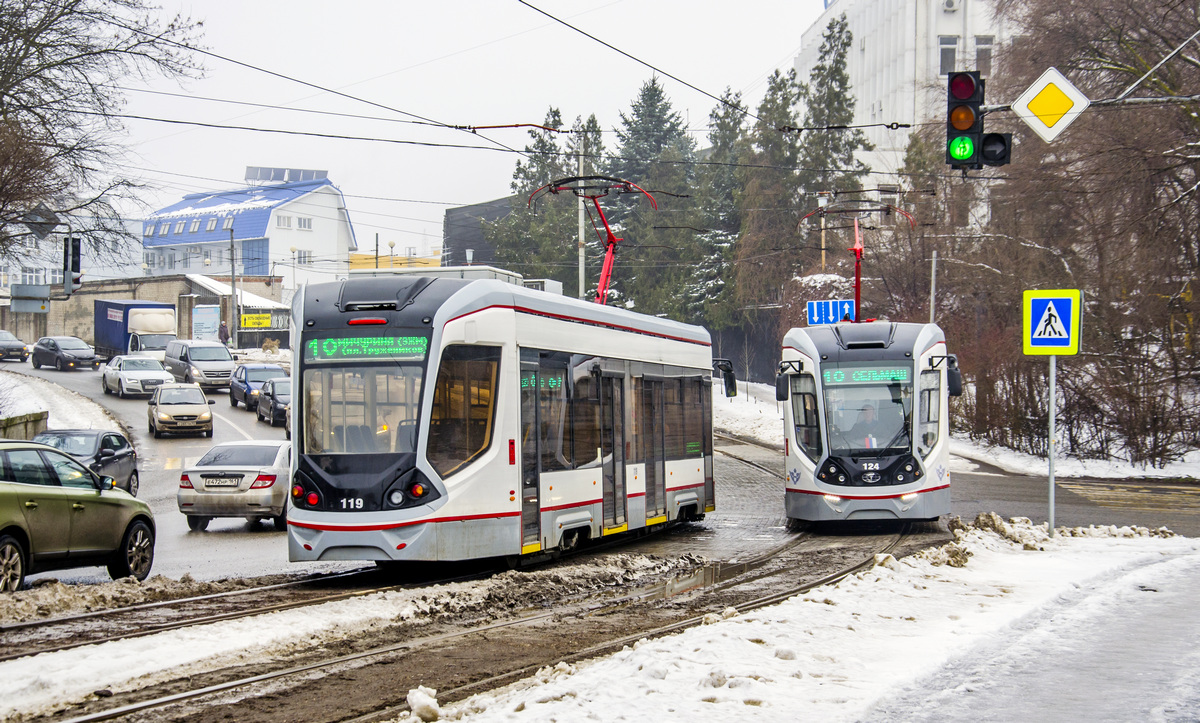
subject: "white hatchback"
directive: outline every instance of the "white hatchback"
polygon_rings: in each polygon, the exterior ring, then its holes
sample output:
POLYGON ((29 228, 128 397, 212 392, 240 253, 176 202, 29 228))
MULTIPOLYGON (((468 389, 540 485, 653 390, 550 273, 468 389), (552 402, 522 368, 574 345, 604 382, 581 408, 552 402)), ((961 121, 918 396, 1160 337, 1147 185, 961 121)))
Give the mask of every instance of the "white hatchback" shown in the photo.
POLYGON ((284 441, 253 440, 216 444, 197 462, 182 472, 177 493, 178 510, 187 516, 189 528, 194 531, 203 531, 214 517, 244 517, 251 523, 270 519, 278 531, 286 528, 286 511, 291 463, 291 443, 284 441))

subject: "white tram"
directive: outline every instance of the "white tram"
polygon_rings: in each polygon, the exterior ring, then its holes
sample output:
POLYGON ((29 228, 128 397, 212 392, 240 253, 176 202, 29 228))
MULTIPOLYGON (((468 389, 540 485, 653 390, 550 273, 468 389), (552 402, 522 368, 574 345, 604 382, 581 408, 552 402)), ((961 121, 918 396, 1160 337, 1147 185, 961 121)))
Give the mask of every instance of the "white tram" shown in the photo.
POLYGON ((785 508, 788 519, 803 521, 906 519, 929 520, 950 512, 949 433, 948 397, 961 395, 961 377, 955 357, 948 354, 943 331, 935 324, 868 322, 793 328, 784 337, 776 399, 785 403, 784 424, 786 455, 785 508))
POLYGON ((705 329, 491 280, 470 280, 387 274, 303 287, 293 303, 293 483, 288 518, 290 560, 447 560, 535 554, 573 548, 581 540, 700 517, 715 507, 712 470, 711 343, 705 329))

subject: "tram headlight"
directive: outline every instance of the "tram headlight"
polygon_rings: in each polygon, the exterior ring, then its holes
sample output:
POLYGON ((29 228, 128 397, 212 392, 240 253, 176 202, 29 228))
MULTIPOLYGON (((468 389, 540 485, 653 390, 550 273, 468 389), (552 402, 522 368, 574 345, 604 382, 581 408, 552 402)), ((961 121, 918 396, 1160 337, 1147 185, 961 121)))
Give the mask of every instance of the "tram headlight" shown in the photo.
POLYGON ((391 505, 399 507, 404 503, 405 499, 403 491, 399 489, 393 489, 388 496, 388 500, 391 505))

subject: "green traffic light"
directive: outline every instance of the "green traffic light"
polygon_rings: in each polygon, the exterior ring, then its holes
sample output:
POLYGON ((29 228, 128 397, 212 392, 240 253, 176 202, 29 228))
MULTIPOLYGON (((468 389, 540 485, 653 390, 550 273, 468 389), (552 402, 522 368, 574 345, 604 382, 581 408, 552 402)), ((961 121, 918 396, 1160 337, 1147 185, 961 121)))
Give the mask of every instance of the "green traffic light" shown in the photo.
POLYGON ((949 153, 951 157, 957 160, 967 160, 973 157, 975 153, 974 143, 970 137, 964 136, 960 136, 952 139, 949 143, 949 153))

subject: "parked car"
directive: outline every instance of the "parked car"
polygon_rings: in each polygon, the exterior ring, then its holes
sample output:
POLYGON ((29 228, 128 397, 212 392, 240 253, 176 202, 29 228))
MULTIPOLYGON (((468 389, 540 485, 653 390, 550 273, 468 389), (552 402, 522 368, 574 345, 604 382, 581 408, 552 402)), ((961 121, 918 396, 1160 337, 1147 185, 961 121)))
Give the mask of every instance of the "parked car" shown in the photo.
POLYGON ((53 337, 43 337, 36 342, 31 352, 30 357, 33 368, 37 369, 44 365, 53 366, 60 371, 88 368, 96 369, 100 362, 93 349, 81 339, 69 336, 57 336, 53 337))
POLYGON ((137 467, 137 454, 129 440, 121 432, 110 430, 80 429, 48 430, 34 436, 33 441, 48 445, 73 456, 98 475, 113 477, 117 486, 136 496, 139 488, 139 479, 137 467))
POLYGON ((211 438, 213 433, 213 417, 208 405, 212 405, 216 401, 207 399, 201 387, 194 383, 167 383, 159 386, 153 393, 148 403, 148 431, 157 439, 165 433, 200 433, 211 438))
POLYGON ((103 369, 101 379, 103 392, 108 395, 115 391, 121 399, 131 395, 151 394, 160 384, 174 382, 174 377, 166 371, 161 362, 148 357, 120 355, 112 357, 103 369))
POLYGON ((290 441, 292 437, 291 428, 292 430, 292 408, 290 402, 285 407, 285 438, 290 441))
POLYGON ((286 408, 291 402, 291 378, 284 377, 268 380, 262 387, 256 408, 256 414, 258 421, 268 423, 272 426, 286 422, 286 408))
POLYGON ((177 493, 177 501, 180 512, 186 515, 189 528, 194 531, 204 531, 211 519, 217 517, 243 517, 252 522, 270 519, 278 530, 286 529, 286 509, 291 461, 291 446, 289 442, 259 440, 221 443, 214 446, 197 462, 182 472, 177 493))
POLYGON ((230 384, 229 400, 232 407, 236 407, 240 401, 249 412, 255 410, 263 384, 269 380, 287 376, 286 372, 281 366, 274 364, 246 364, 239 367, 234 371, 230 384))
POLYGON ((28 574, 49 570, 104 565, 114 580, 131 576, 143 581, 150 572, 154 556, 155 526, 149 505, 114 487, 113 478, 95 474, 74 458, 48 446, 32 442, 0 440, 0 591, 19 590, 28 574))
POLYGON ((206 388, 229 387, 236 365, 227 347, 218 342, 199 340, 175 340, 168 342, 165 352, 164 366, 174 377, 176 381, 187 383, 197 383, 206 388))
POLYGON ((10 332, 4 330, 0 330, 0 359, 17 359, 22 362, 26 361, 30 352, 29 346, 22 341, 10 332))

